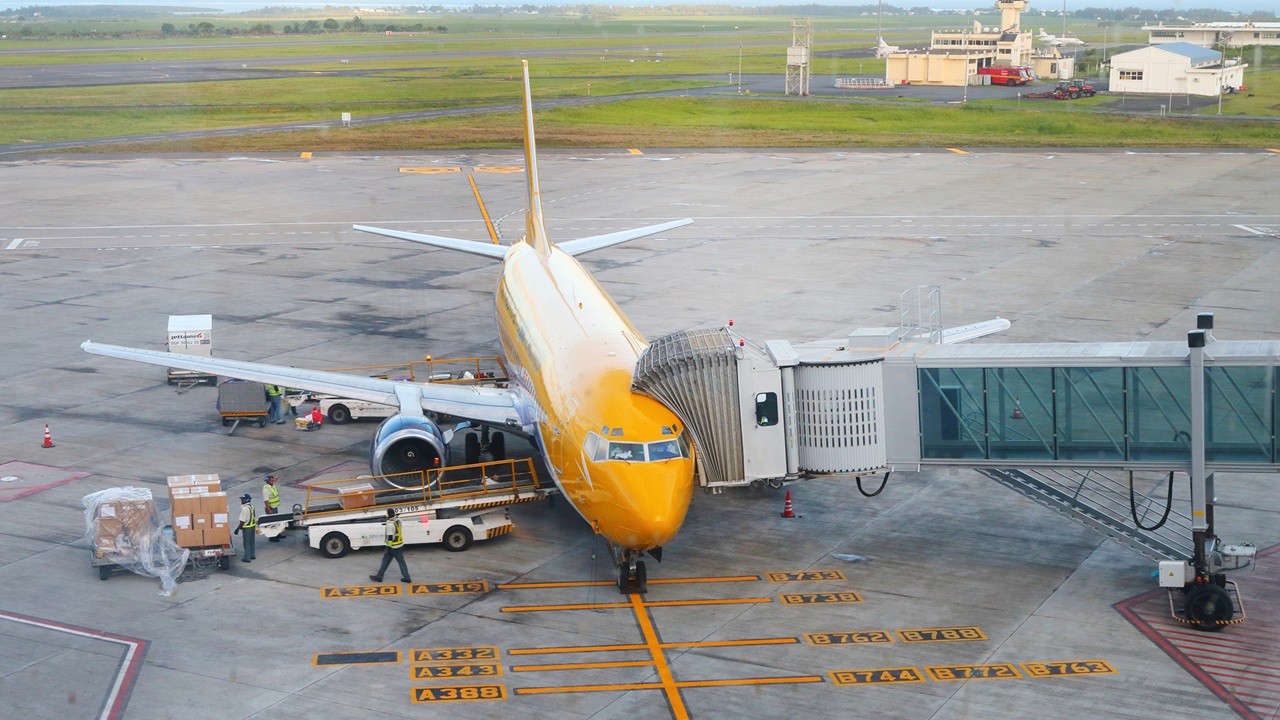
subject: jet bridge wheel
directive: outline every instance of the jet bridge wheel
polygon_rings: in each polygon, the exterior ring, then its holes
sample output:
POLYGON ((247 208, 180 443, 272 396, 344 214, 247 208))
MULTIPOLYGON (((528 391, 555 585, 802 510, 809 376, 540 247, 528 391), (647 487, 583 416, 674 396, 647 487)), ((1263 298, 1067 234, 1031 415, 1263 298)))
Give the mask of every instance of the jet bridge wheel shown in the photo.
POLYGON ((1204 631, 1219 631, 1228 624, 1234 614, 1234 607, 1230 595, 1225 588, 1211 582, 1193 586, 1187 593, 1184 603, 1184 613, 1187 620, 1194 628, 1204 631))

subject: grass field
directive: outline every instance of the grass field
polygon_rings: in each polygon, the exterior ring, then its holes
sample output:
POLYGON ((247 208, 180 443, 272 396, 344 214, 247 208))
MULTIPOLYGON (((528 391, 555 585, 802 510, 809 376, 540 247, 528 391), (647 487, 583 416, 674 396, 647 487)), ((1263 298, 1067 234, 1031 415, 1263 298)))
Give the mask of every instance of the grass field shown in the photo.
MULTIPOLYGON (((893 95, 868 104, 854 99, 665 98, 625 99, 630 94, 724 86, 739 67, 747 74, 782 74, 792 19, 778 16, 589 17, 448 14, 376 19, 448 26, 448 33, 407 36, 335 35, 276 35, 270 38, 130 38, 118 40, 0 40, 0 64, 14 69, 32 65, 144 62, 162 72, 165 63, 202 59, 238 69, 251 58, 255 72, 291 72, 290 77, 98 87, 0 90, 0 145, 329 121, 348 111, 356 116, 515 103, 519 101, 518 58, 532 56, 535 102, 586 96, 619 96, 614 102, 538 110, 540 140, 544 147, 1003 146, 1255 147, 1280 145, 1274 124, 1105 115, 1088 112, 1106 98, 1065 103, 985 101, 962 108, 893 95)), ((187 151, 377 150, 514 147, 521 136, 513 114, 486 113, 457 118, 362 126, 101 147, 100 151, 144 150, 187 151)), ((885 62, 864 56, 874 37, 874 17, 815 17, 813 72, 818 75, 877 75, 885 62)), ((1280 115, 1280 89, 1274 56, 1268 55, 1245 77, 1252 94, 1224 97, 1223 115, 1280 115)), ((962 27, 972 17, 886 17, 885 34, 889 41, 928 37, 928 27, 962 27)), ((1136 28, 1092 28, 1077 24, 1071 31, 1093 42, 1093 35, 1145 38, 1136 28)), ((282 24, 325 15, 301 14, 295 17, 234 18, 235 22, 282 24)), ((134 21, 132 28, 158 30, 160 19, 134 21)), ((209 19, 227 25, 233 17, 209 19)), ((1216 115, 1216 106, 1198 114, 1216 115)))

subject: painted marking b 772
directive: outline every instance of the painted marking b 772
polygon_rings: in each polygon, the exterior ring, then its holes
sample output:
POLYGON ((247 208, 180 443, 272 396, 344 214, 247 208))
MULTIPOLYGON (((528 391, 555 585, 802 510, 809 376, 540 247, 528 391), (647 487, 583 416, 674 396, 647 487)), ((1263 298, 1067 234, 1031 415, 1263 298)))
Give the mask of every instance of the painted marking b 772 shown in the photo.
POLYGON ((322 598, 363 597, 383 597, 400 595, 400 585, 386 585, 355 586, 337 587, 327 587, 321 588, 322 598))
POLYGON ((826 593, 809 593, 781 594, 780 597, 783 603, 788 605, 801 604, 859 603, 863 600, 857 592, 826 593))
POLYGON ((840 570, 825 570, 823 571, 772 572, 766 574, 768 581, 778 583, 800 581, 816 581, 843 580, 847 579, 840 570))
POLYGON ((1029 678, 1040 678, 1058 676, 1102 674, 1117 674, 1117 670, 1104 660, 1083 660, 1081 661, 1044 662, 1030 662, 1020 664, 1029 678))
POLYGON ((820 646, 830 645, 853 644, 893 643, 894 639, 888 631, 856 631, 841 633, 812 633, 803 635, 811 645, 820 646))
POLYGON ((413 703, 433 702, 503 700, 508 699, 504 685, 464 685, 462 686, 449 686, 412 688, 413 703))
POLYGON ((843 670, 833 671, 829 673, 835 685, 882 684, 895 684, 924 682, 924 678, 917 669, 910 667, 898 667, 896 668, 885 668, 854 670, 843 670))
POLYGON ((991 664, 940 666, 928 666, 924 668, 931 678, 937 681, 956 681, 986 679, 1011 679, 1023 677, 1012 664, 1004 663, 991 664))
POLYGON ((988 639, 979 628, 972 626, 964 627, 930 628, 898 630, 897 633, 903 642, 909 643, 928 642, 950 642, 984 640, 988 639))
POLYGON ((423 679, 483 677, 496 677, 502 675, 501 665, 494 663, 485 663, 481 664, 455 664, 411 666, 411 677, 416 680, 423 679))
POLYGON ((490 590, 487 581, 476 581, 472 582, 437 583, 427 584, 413 584, 409 586, 409 595, 430 594, 486 593, 490 590))
POLYGON ((498 659, 498 651, 496 647, 488 646, 478 647, 459 647, 416 649, 410 651, 411 661, 416 663, 424 662, 461 661, 493 659, 498 659))

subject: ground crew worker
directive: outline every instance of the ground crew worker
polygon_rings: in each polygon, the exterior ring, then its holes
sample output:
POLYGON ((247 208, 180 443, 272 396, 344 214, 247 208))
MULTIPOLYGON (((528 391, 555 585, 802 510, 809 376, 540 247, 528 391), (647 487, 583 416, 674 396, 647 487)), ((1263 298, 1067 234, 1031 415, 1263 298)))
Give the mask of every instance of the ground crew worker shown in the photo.
POLYGON ((240 510, 239 523, 235 531, 238 535, 243 530, 242 540, 243 550, 241 561, 247 563, 256 558, 256 533, 257 519, 251 503, 251 495, 245 494, 240 497, 242 504, 240 510))
POLYGON ((381 582, 384 574, 393 558, 397 560, 402 575, 401 582, 410 583, 409 572, 403 554, 403 534, 401 522, 396 516, 396 511, 392 508, 387 508, 387 520, 384 526, 385 548, 380 567, 377 573, 368 577, 375 582, 381 582))
MULTIPOLYGON (((266 515, 278 514, 279 510, 280 500, 279 493, 275 485, 278 479, 278 475, 271 474, 267 476, 262 489, 264 506, 266 515)), ((278 542, 285 536, 282 531, 279 535, 269 538, 269 542, 278 542)))
POLYGON ((269 404, 267 421, 282 425, 284 422, 281 409, 281 405, 283 393, 283 388, 278 385, 269 384, 265 385, 267 397, 269 404))

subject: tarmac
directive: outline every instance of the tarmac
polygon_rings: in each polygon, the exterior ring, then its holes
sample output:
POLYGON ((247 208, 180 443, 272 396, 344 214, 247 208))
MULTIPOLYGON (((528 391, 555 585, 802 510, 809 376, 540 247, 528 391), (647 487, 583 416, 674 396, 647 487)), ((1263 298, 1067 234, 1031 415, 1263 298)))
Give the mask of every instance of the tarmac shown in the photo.
MULTIPOLYGON (((494 265, 484 259, 353 232, 353 222, 488 241, 467 175, 471 175, 505 243, 523 233, 524 181, 518 152, 463 154, 201 157, 58 157, 5 162, 0 244, 0 689, 7 717, 42 718, 585 718, 608 719, 838 717, 941 719, 1274 717, 1280 708, 1276 574, 1266 551, 1280 543, 1280 501, 1272 475, 1218 474, 1218 534, 1263 550, 1259 570, 1237 575, 1250 617, 1215 634, 1194 633, 1171 621, 1148 560, 965 469, 896 467, 879 497, 863 498, 848 479, 812 479, 788 485, 797 517, 782 518, 784 491, 761 487, 696 495, 682 532, 650 570, 646 596, 618 595, 606 549, 563 499, 511 506, 515 531, 453 554, 436 545, 406 550, 414 584, 368 587, 380 553, 366 550, 327 560, 296 532, 280 543, 258 542, 258 560, 183 582, 165 597, 156 579, 122 572, 103 582, 90 564, 82 497, 108 487, 146 487, 163 499, 166 475, 219 473, 229 494, 252 493, 258 507, 263 474, 280 472, 285 506, 303 501, 308 481, 367 472, 370 421, 300 433, 289 426, 223 428, 210 387, 174 388, 159 368, 83 354, 82 340, 163 349, 168 315, 212 313, 215 355, 319 369, 495 354, 494 265), (41 447, 46 423, 55 447, 41 447)), ((1280 338, 1278 152, 970 151, 958 148, 915 151, 612 151, 541 154, 542 196, 552 238, 567 239, 689 216, 694 225, 583 256, 584 263, 646 336, 728 322, 752 340, 837 338, 855 327, 897 325, 900 293, 916 285, 942 285, 946 326, 1005 316, 1013 328, 981 342, 1182 340, 1200 312, 1215 312, 1217 338, 1280 338)))

